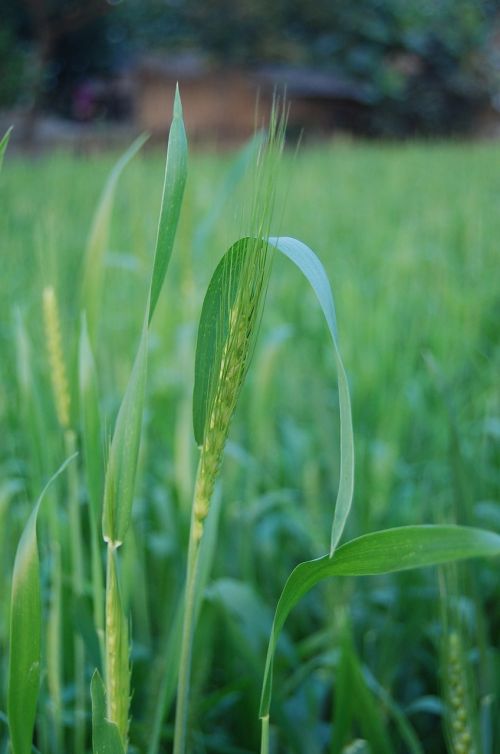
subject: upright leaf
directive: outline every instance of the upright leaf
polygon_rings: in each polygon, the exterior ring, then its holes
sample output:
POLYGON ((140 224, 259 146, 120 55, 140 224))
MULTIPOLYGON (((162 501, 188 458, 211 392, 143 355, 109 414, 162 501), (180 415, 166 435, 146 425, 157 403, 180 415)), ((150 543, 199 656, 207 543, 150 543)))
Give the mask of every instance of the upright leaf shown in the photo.
POLYGON ((122 543, 129 525, 134 492, 140 442, 147 369, 148 329, 145 320, 138 351, 124 397, 120 407, 112 440, 105 477, 103 511, 103 538, 117 546, 122 543))
POLYGON ((169 135, 163 193, 159 221, 151 286, 148 321, 151 322, 157 303, 173 248, 183 197, 187 174, 187 142, 182 113, 182 106, 178 88, 177 86, 174 100, 173 117, 169 135))
POLYGON ((10 647, 8 685, 8 716, 12 750, 13 754, 31 754, 31 748, 39 689, 40 671, 41 611, 39 561, 36 527, 38 514, 41 503, 50 485, 64 470, 76 454, 66 460, 48 482, 42 492, 26 524, 17 548, 12 579, 10 630, 10 647))
POLYGON ((124 750, 117 725, 106 718, 106 701, 104 685, 98 671, 95 669, 91 682, 92 712, 92 748, 93 754, 124 754, 124 750))
POLYGON ((140 149, 147 139, 147 135, 142 134, 132 143, 115 164, 110 173, 100 198, 93 220, 87 244, 84 262, 82 290, 82 303, 87 315, 89 329, 91 336, 94 336, 98 321, 104 275, 104 257, 109 241, 110 226, 115 194, 118 181, 125 167, 140 149))
POLYGON ((298 240, 287 237, 268 239, 270 243, 297 265, 311 285, 317 297, 325 317, 332 339, 337 367, 340 419, 340 479, 331 533, 330 556, 332 556, 342 535, 352 503, 354 486, 354 444, 349 386, 341 355, 338 339, 334 301, 332 291, 324 267, 311 249, 298 240))
POLYGON ((383 574, 477 557, 500 556, 500 535, 488 531, 466 527, 440 526, 410 526, 386 530, 362 536, 339 547, 332 557, 328 555, 318 559, 301 563, 292 572, 285 585, 277 605, 267 654, 261 701, 260 716, 264 719, 269 713, 272 688, 272 671, 275 649, 280 632, 288 615, 297 602, 319 582, 333 576, 361 576, 383 574))

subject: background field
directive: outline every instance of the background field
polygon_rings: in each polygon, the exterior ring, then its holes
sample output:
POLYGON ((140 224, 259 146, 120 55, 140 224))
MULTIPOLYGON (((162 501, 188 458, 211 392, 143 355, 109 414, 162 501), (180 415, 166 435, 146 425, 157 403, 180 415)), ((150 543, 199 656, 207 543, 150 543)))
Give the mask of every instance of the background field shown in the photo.
MULTIPOLYGON (((498 239, 500 235, 500 147, 458 144, 356 145, 338 143, 287 154, 278 180, 284 207, 274 231, 302 239, 318 253, 329 273, 335 293, 341 344, 351 384, 357 461, 355 501, 348 528, 351 535, 409 523, 461 522, 498 530, 499 458, 498 239)), ((221 515, 214 564, 196 639, 193 694, 194 751, 249 752, 258 748, 258 700, 272 611, 288 573, 299 560, 325 554, 338 480, 338 418, 335 368, 327 334, 316 301, 298 274, 278 258, 274 267, 259 343, 231 432, 221 479, 221 515)), ((9 581, 18 536, 42 484, 65 456, 53 405, 41 313, 42 287, 55 285, 61 310, 65 353, 73 386, 79 321, 80 267, 94 209, 114 158, 57 154, 33 160, 19 158, 7 161, 0 180, 0 421, 0 712, 5 710, 9 581), (20 378, 27 362, 34 375, 38 413, 24 411, 20 378), (20 354, 20 321, 29 337, 29 356, 20 354)), ((199 153, 191 156, 187 190, 173 262, 153 325, 147 403, 133 532, 123 553, 123 579, 130 608, 133 640, 132 743, 142 750, 157 704, 163 654, 183 581, 190 506, 196 461, 190 414, 196 329, 203 295, 217 260, 243 228, 244 186, 233 187, 209 234, 202 225, 213 208, 233 157, 199 153)), ((274 711, 277 752, 326 752, 334 704, 342 690, 336 670, 340 622, 349 614, 358 655, 372 681, 374 727, 387 724, 394 751, 405 752, 400 713, 415 729, 426 754, 446 751, 440 719, 442 633, 437 572, 431 571, 395 577, 340 581, 316 590, 292 613, 278 657, 274 711)), ((119 185, 114 210, 97 362, 108 438, 135 353, 151 265, 164 164, 162 154, 148 151, 131 162, 119 185)), ((500 688, 500 605, 496 563, 482 563, 459 574, 471 694, 485 733, 484 754, 493 754, 499 744, 498 716, 485 696, 500 688)), ((67 731, 72 727, 71 616, 66 616, 62 650, 67 731)), ((95 637, 83 606, 74 621, 86 641, 88 681, 94 666, 95 637)), ((46 501, 67 530, 64 479, 46 501)), ((42 692, 39 742, 50 741, 50 709, 42 692)), ((42 535, 43 579, 49 580, 52 547, 42 535)), ((0 715, 0 752, 6 751, 6 734, 0 715)), ((370 738, 358 720, 351 733, 370 738)), ((82 488, 82 521, 86 521, 86 496, 82 488)))

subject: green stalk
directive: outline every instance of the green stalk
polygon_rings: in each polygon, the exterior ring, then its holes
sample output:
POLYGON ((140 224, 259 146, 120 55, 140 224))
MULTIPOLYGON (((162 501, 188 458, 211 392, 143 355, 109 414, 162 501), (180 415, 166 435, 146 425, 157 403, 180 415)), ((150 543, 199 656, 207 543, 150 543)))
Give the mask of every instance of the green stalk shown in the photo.
MULTIPOLYGON (((83 564, 82 535, 79 505, 78 472, 76 465, 72 465, 68 470, 69 487, 68 492, 68 501, 71 547, 72 590, 74 603, 81 599, 83 592, 83 564)), ((85 716, 86 700, 85 659, 84 644, 81 636, 75 634, 74 641, 75 700, 75 719, 74 738, 75 754, 85 754, 85 716)), ((72 456, 76 450, 76 440, 75 433, 69 428, 64 434, 66 457, 72 456)))
POLYGON ((190 683, 192 650, 196 619, 196 599, 199 549, 203 533, 203 519, 200 515, 200 511, 208 511, 209 500, 203 494, 206 487, 201 481, 203 474, 203 466, 200 462, 195 489, 190 526, 188 550, 186 583, 180 660, 178 680, 173 754, 184 754, 186 747, 189 689, 190 683))
POLYGON ((128 654, 128 631, 127 622, 122 605, 117 572, 117 548, 114 543, 108 541, 107 554, 106 597, 106 626, 105 659, 107 714, 107 718, 117 726, 124 749, 127 749, 128 727, 128 714, 130 694, 130 676, 128 654))
POLYGON ((63 750, 62 698, 61 681, 62 676, 61 661, 61 651, 62 641, 61 634, 62 616, 61 605, 62 581, 61 577, 62 573, 61 551, 59 544, 59 534, 52 523, 51 528, 52 548, 52 572, 50 602, 47 621, 47 682, 49 691, 51 726, 52 731, 51 744, 55 754, 60 754, 63 750))
POLYGON ((260 754, 269 754, 269 715, 265 715, 261 720, 261 745, 260 754))

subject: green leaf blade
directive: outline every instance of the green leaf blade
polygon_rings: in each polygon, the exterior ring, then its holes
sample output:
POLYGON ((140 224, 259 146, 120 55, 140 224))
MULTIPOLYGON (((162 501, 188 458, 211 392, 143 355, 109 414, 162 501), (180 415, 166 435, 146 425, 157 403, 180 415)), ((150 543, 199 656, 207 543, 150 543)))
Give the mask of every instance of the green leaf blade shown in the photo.
POLYGON ((13 754, 30 754, 36 713, 40 676, 41 617, 40 579, 36 526, 38 510, 38 503, 30 516, 22 535, 16 554, 13 576, 11 601, 10 652, 8 706, 9 727, 13 754))
POLYGON ((354 441, 350 393, 348 382, 339 347, 334 300, 330 284, 323 266, 312 250, 300 241, 288 237, 268 238, 269 243, 291 260, 301 270, 313 289, 322 309, 333 343, 337 370, 340 418, 340 479, 331 532, 330 557, 332 556, 341 538, 352 504, 354 489, 354 441))
POLYGON ((173 117, 169 135, 163 192, 157 236, 150 295, 148 322, 152 320, 171 256, 178 224, 187 176, 187 140, 183 118, 181 101, 179 91, 177 86, 174 100, 173 117))
POLYGON ((10 647, 8 681, 8 716, 12 750, 13 754, 31 754, 32 742, 39 689, 40 674, 41 620, 40 573, 36 525, 41 503, 50 485, 64 470, 70 461, 75 458, 76 454, 66 460, 48 482, 39 497, 21 535, 16 554, 12 579, 10 628, 10 647))
POLYGON ((407 526, 364 535, 340 547, 332 557, 328 555, 313 561, 307 561, 298 565, 288 578, 277 605, 269 645, 262 691, 260 716, 264 717, 269 714, 272 688, 272 665, 278 637, 290 611, 306 593, 322 580, 335 576, 361 576, 385 574, 416 568, 432 566, 475 557, 492 557, 500 555, 500 535, 485 530, 456 526, 407 526))
POLYGON ((120 545, 123 541, 130 522, 138 461, 146 386, 148 343, 148 331, 146 321, 142 329, 141 339, 125 394, 119 410, 110 450, 109 458, 105 474, 103 512, 102 516, 103 536, 105 541, 120 545))

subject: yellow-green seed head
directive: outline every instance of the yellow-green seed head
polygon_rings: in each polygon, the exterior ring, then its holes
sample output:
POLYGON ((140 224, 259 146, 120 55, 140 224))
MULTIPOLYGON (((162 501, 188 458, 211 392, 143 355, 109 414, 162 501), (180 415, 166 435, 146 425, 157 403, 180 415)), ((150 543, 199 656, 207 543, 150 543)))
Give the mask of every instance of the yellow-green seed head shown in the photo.
POLYGON ((56 294, 53 287, 49 286, 43 289, 43 312, 47 349, 50 367, 50 373, 56 411, 59 423, 63 429, 68 429, 70 425, 70 397, 65 363, 63 353, 60 322, 56 294))

